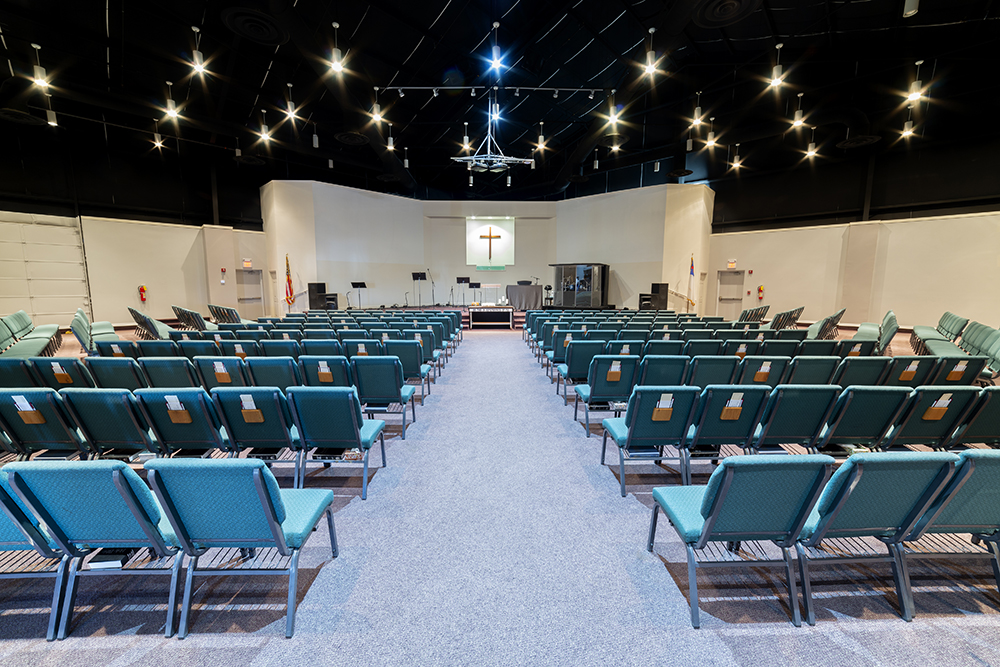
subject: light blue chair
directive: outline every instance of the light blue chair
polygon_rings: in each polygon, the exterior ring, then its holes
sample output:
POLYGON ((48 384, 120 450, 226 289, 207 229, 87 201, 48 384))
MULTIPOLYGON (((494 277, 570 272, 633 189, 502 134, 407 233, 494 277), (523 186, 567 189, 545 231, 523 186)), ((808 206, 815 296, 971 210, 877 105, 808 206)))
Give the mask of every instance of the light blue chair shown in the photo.
POLYGON ((364 405, 364 411, 370 418, 375 412, 387 413, 391 404, 399 404, 402 408, 402 439, 406 440, 406 404, 410 404, 412 412, 412 421, 416 422, 415 411, 415 387, 405 383, 401 362, 397 357, 354 357, 351 361, 351 367, 360 402, 364 405))
POLYGON ((382 467, 386 467, 384 435, 385 420, 363 419, 360 401, 354 389, 341 387, 292 387, 288 392, 288 404, 301 441, 298 487, 304 486, 307 461, 319 461, 329 466, 331 460, 343 460, 343 453, 350 449, 361 449, 363 466, 362 501, 367 498, 369 459, 370 451, 376 439, 380 442, 382 462, 382 467))
POLYGON ((908 578, 901 542, 911 532, 949 481, 959 460, 956 455, 944 452, 883 452, 854 454, 834 473, 803 527, 796 544, 807 622, 814 626, 815 618, 812 601, 810 571, 811 563, 891 562, 902 617, 909 622, 913 616, 913 601, 905 582, 908 578), (887 555, 853 554, 850 541, 830 542, 839 538, 874 538, 886 545, 887 555))
POLYGON ((4 433, 9 444, 8 450, 15 452, 22 461, 32 456, 37 457, 64 459, 77 457, 86 459, 90 452, 66 410, 62 398, 56 390, 49 388, 19 388, 15 389, 0 389, 0 443, 4 443, 4 433))
POLYGON ((56 638, 63 639, 67 636, 73 613, 79 578, 86 576, 136 575, 142 577, 153 575, 171 575, 165 631, 167 638, 173 634, 173 623, 182 559, 174 532, 162 513, 161 508, 144 482, 124 462, 99 460, 66 462, 15 462, 3 467, 9 485, 70 562, 56 638), (83 560, 99 549, 148 549, 148 558, 137 554, 118 569, 81 569, 83 560))
POLYGON ((604 418, 602 425, 604 430, 601 455, 601 466, 605 465, 605 456, 608 436, 619 447, 619 475, 622 498, 626 496, 625 459, 650 461, 675 460, 680 461, 683 477, 688 451, 684 443, 693 422, 701 391, 695 387, 673 386, 635 386, 629 400, 624 418, 604 418), (673 446, 679 451, 677 456, 664 455, 665 446, 673 446))
POLYGON ((141 414, 132 393, 128 389, 114 388, 91 389, 67 388, 59 391, 66 412, 71 416, 84 439, 87 448, 94 457, 131 460, 143 452, 158 454, 163 453, 149 435, 149 428, 141 414))
POLYGON ((337 557, 338 551, 332 507, 333 491, 314 489, 279 489, 274 477, 262 461, 255 459, 219 459, 213 460, 157 459, 146 463, 148 478, 180 546, 190 559, 187 569, 178 637, 183 638, 188 634, 194 576, 254 574, 288 574, 289 580, 285 636, 291 638, 294 631, 298 562, 301 551, 317 524, 326 515, 333 559, 337 557), (286 567, 279 569, 225 567, 226 559, 217 557, 210 560, 219 567, 199 567, 199 561, 211 549, 241 550, 245 560, 254 558, 256 549, 272 547, 289 560, 286 567))
POLYGON ((832 470, 834 459, 821 455, 782 457, 750 455, 724 458, 705 486, 658 487, 653 490, 654 502, 646 550, 653 552, 658 515, 661 508, 686 546, 692 627, 699 628, 700 624, 696 567, 715 567, 784 565, 793 624, 800 627, 801 619, 791 551, 832 470), (741 541, 771 541, 782 550, 783 560, 743 559, 739 557, 741 541), (724 542, 732 557, 716 561, 699 561, 697 552, 706 548, 710 542, 724 542))
POLYGON ((578 420, 578 408, 582 401, 585 411, 585 420, 584 427, 588 438, 591 436, 589 414, 592 409, 605 409, 619 415, 621 410, 613 407, 613 403, 624 403, 629 400, 638 375, 638 367, 640 360, 639 355, 595 355, 592 359, 588 370, 587 383, 575 385, 574 421, 578 420), (614 375, 613 369, 617 361, 618 375, 614 375))
POLYGON ((245 456, 266 461, 269 467, 276 462, 285 462, 294 464, 293 486, 298 486, 300 450, 299 440, 292 431, 292 422, 286 399, 280 388, 273 386, 257 386, 253 387, 216 387, 211 390, 211 397, 222 425, 225 429, 228 439, 229 457, 245 456), (285 451, 295 452, 291 459, 280 458, 285 451))

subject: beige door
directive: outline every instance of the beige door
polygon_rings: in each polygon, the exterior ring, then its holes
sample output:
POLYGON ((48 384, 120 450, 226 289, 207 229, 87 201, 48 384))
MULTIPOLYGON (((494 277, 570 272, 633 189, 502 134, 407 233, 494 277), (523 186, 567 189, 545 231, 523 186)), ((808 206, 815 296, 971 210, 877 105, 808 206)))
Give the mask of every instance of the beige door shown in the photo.
POLYGON ((744 281, 744 271, 718 271, 718 300, 716 314, 724 317, 726 321, 736 320, 739 316, 743 309, 744 281))

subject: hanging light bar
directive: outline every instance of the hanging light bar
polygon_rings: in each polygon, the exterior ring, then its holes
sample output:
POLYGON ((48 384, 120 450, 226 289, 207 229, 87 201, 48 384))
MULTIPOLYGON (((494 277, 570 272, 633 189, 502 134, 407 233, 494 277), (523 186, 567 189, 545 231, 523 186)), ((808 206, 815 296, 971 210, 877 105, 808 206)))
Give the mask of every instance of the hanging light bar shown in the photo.
POLYGON ((913 16, 917 14, 919 10, 919 0, 905 0, 902 15, 905 19, 913 16))
POLYGON ((537 150, 541 151, 545 149, 544 142, 545 144, 544 131, 544 122, 539 122, 539 132, 538 139, 537 150))
POLYGON ((783 43, 778 43, 776 46, 777 54, 776 63, 772 70, 772 76, 770 82, 770 87, 778 87, 782 85, 783 79, 783 72, 782 67, 780 64, 780 51, 783 47, 783 43))
POLYGON ((46 114, 48 125, 55 127, 58 126, 58 122, 57 117, 53 109, 47 109, 46 114))
POLYGON ((342 51, 338 48, 338 31, 340 26, 338 22, 333 22, 332 25, 335 31, 335 46, 332 52, 331 65, 331 69, 338 74, 344 70, 342 51))
POLYGON ((494 42, 491 51, 492 55, 491 64, 491 68, 498 71, 503 66, 501 50, 497 43, 497 34, 500 23, 495 21, 492 25, 494 34, 494 42))
POLYGON ((914 133, 914 129, 913 131, 914 124, 912 120, 912 113, 913 105, 908 105, 908 114, 906 122, 905 120, 902 136, 906 138, 911 137, 914 133))
POLYGON ((394 150, 394 141, 391 132, 391 123, 388 123, 388 133, 387 146, 387 150, 392 151, 394 150))
POLYGON ((319 140, 316 123, 314 121, 314 130, 313 134, 312 141, 313 148, 319 148, 319 140))
POLYGON ((811 129, 811 140, 809 144, 807 149, 806 156, 810 158, 814 157, 817 153, 817 150, 815 140, 815 131, 816 127, 814 125, 811 129))
POLYGON ((380 123, 382 120, 381 108, 378 102, 378 96, 379 88, 375 86, 375 100, 373 108, 372 118, 376 123, 380 123))
POLYGON ((468 122, 464 122, 463 150, 470 150, 470 143, 468 133, 468 122))
POLYGON ((404 156, 403 165, 404 169, 409 169, 408 150, 408 148, 404 148, 404 156))
POLYGON ((593 168, 596 171, 599 167, 598 151, 595 147, 594 155, 593 168))
POLYGON ((288 90, 288 94, 286 114, 290 119, 295 119, 295 109, 294 104, 292 98, 292 91, 293 83, 287 83, 288 90))
POLYGON ((262 110, 262 121, 260 133, 260 136, 263 141, 268 142, 270 139, 269 129, 266 123, 266 110, 262 110))
POLYGON ((739 148, 740 144, 736 142, 735 147, 735 153, 732 165, 733 168, 738 170, 742 164, 741 159, 739 153, 739 148))

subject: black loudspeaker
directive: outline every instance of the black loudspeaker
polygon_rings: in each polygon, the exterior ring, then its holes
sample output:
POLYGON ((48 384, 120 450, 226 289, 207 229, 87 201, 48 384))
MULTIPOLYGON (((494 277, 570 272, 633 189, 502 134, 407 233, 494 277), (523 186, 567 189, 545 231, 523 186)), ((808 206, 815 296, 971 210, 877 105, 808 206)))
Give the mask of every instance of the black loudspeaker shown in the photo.
POLYGON ((309 309, 325 309, 327 306, 326 287, 325 283, 308 283, 308 287, 309 309))
POLYGON ((329 293, 324 295, 325 300, 323 308, 330 310, 339 310, 338 301, 338 293, 329 293))
POLYGON ((650 308, 657 310, 664 310, 668 309, 668 283, 651 283, 651 303, 650 308))

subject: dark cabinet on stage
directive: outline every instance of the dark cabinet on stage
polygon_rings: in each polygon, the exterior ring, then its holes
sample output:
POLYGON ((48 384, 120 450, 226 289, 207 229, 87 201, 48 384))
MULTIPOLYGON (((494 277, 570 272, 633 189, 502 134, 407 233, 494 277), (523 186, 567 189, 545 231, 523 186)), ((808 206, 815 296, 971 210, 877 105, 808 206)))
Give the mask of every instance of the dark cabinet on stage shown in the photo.
POLYGON ((338 310, 338 297, 337 293, 326 293, 326 283, 307 283, 308 291, 309 309, 313 310, 326 309, 338 310))
POLYGON ((555 273, 553 286, 554 292, 553 303, 554 307, 569 308, 603 308, 608 306, 608 286, 609 266, 604 264, 552 264, 555 273))

